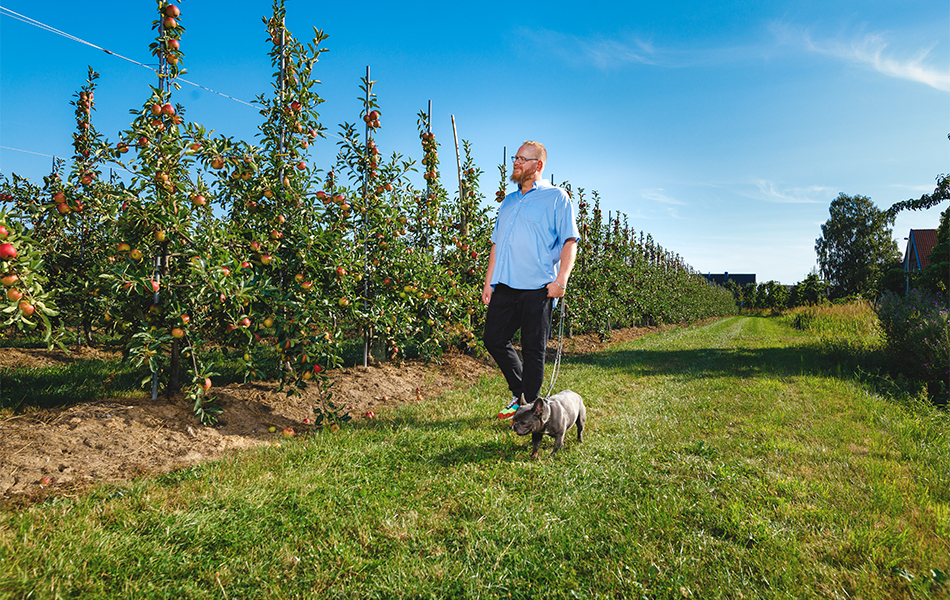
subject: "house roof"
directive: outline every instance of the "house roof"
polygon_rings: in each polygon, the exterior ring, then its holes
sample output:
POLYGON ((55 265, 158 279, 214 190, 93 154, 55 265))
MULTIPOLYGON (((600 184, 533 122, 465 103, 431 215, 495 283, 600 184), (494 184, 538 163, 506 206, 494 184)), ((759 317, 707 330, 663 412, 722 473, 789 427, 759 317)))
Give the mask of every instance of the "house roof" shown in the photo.
POLYGON ((908 238, 908 242, 904 259, 904 267, 905 271, 916 271, 925 269, 930 265, 930 261, 929 257, 937 243, 937 229, 911 229, 908 238))

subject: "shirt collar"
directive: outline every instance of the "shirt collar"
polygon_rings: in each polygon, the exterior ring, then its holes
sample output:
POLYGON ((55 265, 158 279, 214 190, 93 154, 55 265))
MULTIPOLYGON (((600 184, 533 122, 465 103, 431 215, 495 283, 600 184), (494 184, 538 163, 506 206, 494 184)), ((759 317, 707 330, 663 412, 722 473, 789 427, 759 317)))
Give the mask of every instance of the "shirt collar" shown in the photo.
MULTIPOLYGON (((535 182, 534 182, 532 186, 528 191, 523 193, 524 196, 529 192, 536 189, 551 188, 555 187, 546 179, 541 179, 535 182)), ((520 192, 520 185, 519 190, 520 192)))

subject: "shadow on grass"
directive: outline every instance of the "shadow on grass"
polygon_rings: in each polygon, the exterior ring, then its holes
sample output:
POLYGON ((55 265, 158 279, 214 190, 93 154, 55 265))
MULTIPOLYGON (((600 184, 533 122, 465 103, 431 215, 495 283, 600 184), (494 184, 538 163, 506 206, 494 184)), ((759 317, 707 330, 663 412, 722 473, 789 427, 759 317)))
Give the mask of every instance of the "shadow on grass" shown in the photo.
POLYGON ((738 377, 747 378, 762 376, 790 377, 803 375, 861 379, 869 373, 886 372, 887 362, 882 351, 841 342, 834 343, 807 342, 796 346, 761 348, 705 348, 686 350, 618 350, 570 357, 570 363, 613 369, 637 376, 670 376, 684 378, 738 377))
POLYGON ((0 369, 0 408, 18 410, 29 407, 46 408, 71 405, 81 401, 98 399, 141 388, 139 384, 143 375, 128 364, 118 361, 87 360, 79 362, 39 369, 31 368, 0 369))

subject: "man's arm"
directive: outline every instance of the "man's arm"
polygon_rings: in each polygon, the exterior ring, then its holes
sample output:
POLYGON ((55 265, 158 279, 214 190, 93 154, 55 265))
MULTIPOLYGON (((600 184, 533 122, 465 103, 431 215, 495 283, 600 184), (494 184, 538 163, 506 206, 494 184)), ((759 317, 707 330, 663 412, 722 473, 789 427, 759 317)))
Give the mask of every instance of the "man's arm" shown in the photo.
POLYGON ((565 243, 561 251, 559 268, 557 276, 555 280, 547 285, 548 297, 557 298, 563 297, 565 293, 570 275, 575 263, 577 250, 577 238, 570 238, 565 243))
POLYGON ((482 292, 482 300, 485 305, 489 304, 493 290, 490 283, 495 265, 495 244, 493 243, 491 247, 487 266, 485 279, 482 292))

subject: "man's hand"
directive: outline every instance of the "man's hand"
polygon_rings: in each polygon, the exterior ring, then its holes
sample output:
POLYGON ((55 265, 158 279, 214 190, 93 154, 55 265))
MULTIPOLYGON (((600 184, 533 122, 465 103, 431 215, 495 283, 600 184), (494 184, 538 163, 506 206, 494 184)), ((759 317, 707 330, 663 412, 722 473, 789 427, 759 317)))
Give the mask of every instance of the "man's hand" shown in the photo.
POLYGON ((551 298, 560 298, 564 297, 565 293, 565 288, 560 286, 556 281, 550 283, 546 285, 547 291, 547 296, 551 298))
POLYGON ((482 294, 482 300, 485 305, 489 305, 490 301, 493 291, 493 289, 489 283, 485 283, 483 287, 482 294))

